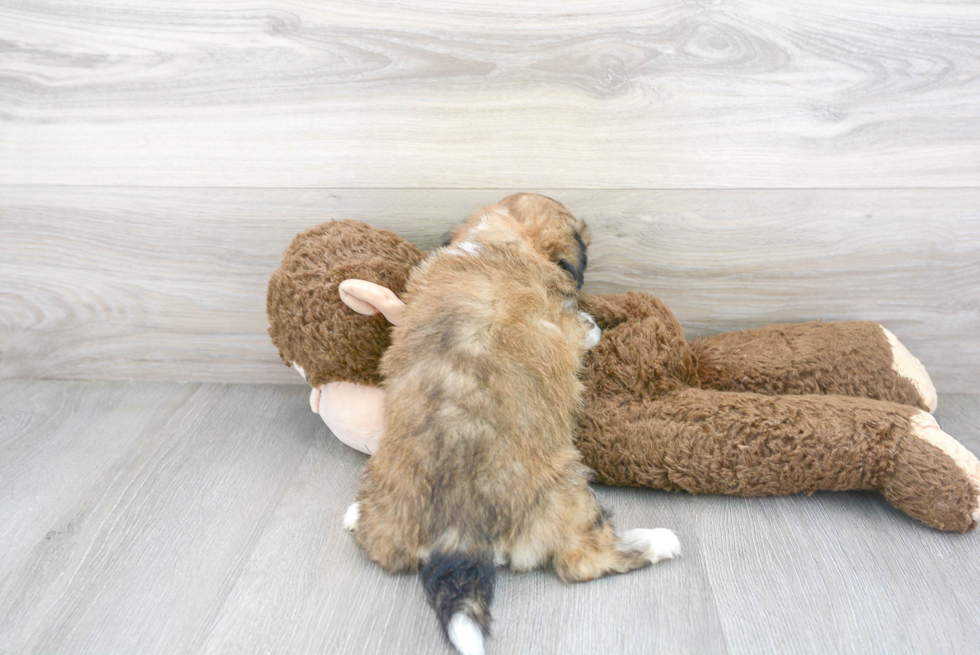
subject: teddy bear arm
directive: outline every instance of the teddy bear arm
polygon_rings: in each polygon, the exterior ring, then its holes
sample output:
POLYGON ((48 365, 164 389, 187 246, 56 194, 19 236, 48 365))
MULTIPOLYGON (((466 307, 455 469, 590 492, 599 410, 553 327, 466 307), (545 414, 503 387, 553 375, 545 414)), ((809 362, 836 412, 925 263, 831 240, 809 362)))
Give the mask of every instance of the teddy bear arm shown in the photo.
POLYGON ((698 361, 698 372, 702 387, 720 390, 747 391, 768 394, 831 394, 876 399, 911 405, 930 412, 935 410, 937 398, 935 389, 924 367, 890 332, 875 322, 812 322, 799 324, 775 325, 760 329, 725 333, 697 340, 692 345, 698 361))
POLYGON ((893 506, 930 526, 943 530, 964 531, 975 528, 980 517, 980 464, 974 454, 941 430, 931 415, 903 404, 839 396, 772 396, 701 389, 683 389, 641 406, 611 402, 589 408, 579 431, 579 448, 587 465, 595 469, 600 483, 756 497, 830 490, 866 489, 880 491, 893 506))
POLYGON ((676 322, 674 315, 662 300, 644 292, 629 292, 622 294, 606 294, 596 295, 585 293, 581 294, 579 301, 580 308, 590 314, 596 321, 603 331, 625 323, 634 323, 652 317, 669 322, 676 322))

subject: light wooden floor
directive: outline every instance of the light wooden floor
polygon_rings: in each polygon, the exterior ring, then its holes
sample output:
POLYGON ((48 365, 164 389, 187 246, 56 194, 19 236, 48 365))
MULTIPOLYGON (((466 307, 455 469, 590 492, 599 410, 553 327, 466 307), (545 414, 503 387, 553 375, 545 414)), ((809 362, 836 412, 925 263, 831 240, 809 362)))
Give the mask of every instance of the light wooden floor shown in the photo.
MULTIPOLYGON (((449 653, 415 576, 390 576, 368 562, 339 523, 366 458, 335 440, 308 409, 304 386, 4 380, 0 390, 0 653, 449 653)), ((621 526, 668 526, 677 531, 685 551, 680 559, 638 572, 577 585, 562 585, 551 572, 500 575, 490 653, 974 653, 980 640, 980 534, 944 534, 909 520, 874 494, 858 492, 764 499, 701 496, 599 487, 598 493, 621 526)), ((940 397, 939 423, 975 452, 980 452, 980 396, 946 396, 940 397)))

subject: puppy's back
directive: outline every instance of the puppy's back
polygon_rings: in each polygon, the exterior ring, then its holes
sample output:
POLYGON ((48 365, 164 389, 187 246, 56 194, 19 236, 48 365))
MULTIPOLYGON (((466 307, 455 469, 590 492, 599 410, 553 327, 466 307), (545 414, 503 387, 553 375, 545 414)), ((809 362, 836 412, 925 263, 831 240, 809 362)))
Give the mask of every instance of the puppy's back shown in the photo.
POLYGON ((384 438, 365 470, 357 511, 363 513, 354 534, 372 559, 391 571, 421 568, 426 592, 446 634, 462 653, 482 653, 482 637, 488 632, 495 566, 507 562, 526 569, 545 561, 562 533, 556 512, 597 512, 572 440, 582 390, 578 375, 586 334, 577 313, 577 278, 538 249, 543 242, 563 259, 576 254, 576 232, 569 214, 556 231, 540 220, 534 224, 531 238, 505 221, 482 221, 468 230, 474 240, 458 240, 421 264, 407 285, 406 310, 382 362, 386 394, 384 438), (564 241, 554 236, 563 231, 564 241))
POLYGON ((512 522, 532 497, 575 461, 574 453, 568 452, 582 388, 577 377, 582 352, 567 339, 568 323, 575 320, 562 305, 568 280, 520 241, 499 246, 485 242, 477 256, 438 255, 426 264, 410 282, 406 317, 393 334, 393 343, 382 363, 386 384, 385 447, 370 463, 379 475, 408 479, 415 488, 429 490, 428 498, 409 513, 424 526, 419 546, 439 540, 452 527, 462 540, 471 531, 489 535, 492 541, 513 527, 512 522))

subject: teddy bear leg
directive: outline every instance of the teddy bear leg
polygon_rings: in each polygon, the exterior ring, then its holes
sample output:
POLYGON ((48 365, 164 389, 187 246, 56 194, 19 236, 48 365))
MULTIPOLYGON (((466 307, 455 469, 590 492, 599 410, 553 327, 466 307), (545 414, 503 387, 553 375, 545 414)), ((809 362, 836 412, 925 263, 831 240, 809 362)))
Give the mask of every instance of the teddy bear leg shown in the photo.
POLYGON ((720 390, 745 391, 775 395, 795 394, 821 394, 871 398, 911 405, 932 412, 937 404, 936 391, 924 367, 891 332, 874 322, 817 322, 776 325, 754 330, 725 333, 699 340, 692 344, 698 363, 698 372, 702 387, 720 390))
POLYGON ((942 430, 931 414, 919 410, 909 420, 909 430, 897 449, 891 470, 882 480, 882 492, 892 505, 913 517, 937 529, 964 532, 975 528, 980 520, 980 462, 974 454, 942 430))
POLYGON ((862 398, 817 395, 777 396, 687 388, 642 405, 610 402, 587 410, 588 419, 579 428, 579 446, 586 464, 595 469, 598 482, 700 493, 764 496, 860 489, 880 491, 895 507, 939 530, 965 531, 976 527, 980 494, 980 464, 971 452, 939 429, 931 415, 905 405, 862 398))
POLYGON ((580 427, 579 446, 587 465, 596 470, 598 482, 742 496, 782 495, 823 490, 875 489, 882 470, 894 457, 898 435, 915 409, 902 405, 836 396, 779 396, 686 388, 641 405, 609 402, 600 407, 587 407, 588 420, 580 427))

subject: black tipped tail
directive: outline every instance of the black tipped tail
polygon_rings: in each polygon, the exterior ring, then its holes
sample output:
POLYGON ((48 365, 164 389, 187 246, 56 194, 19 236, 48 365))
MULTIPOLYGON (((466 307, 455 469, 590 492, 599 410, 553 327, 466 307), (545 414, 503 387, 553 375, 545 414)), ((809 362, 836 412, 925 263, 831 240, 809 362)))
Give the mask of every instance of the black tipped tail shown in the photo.
POLYGON ((492 601, 496 570, 491 556, 457 553, 433 553, 421 574, 427 597, 435 611, 446 636, 462 655, 482 655, 484 637, 488 636, 491 619, 489 608, 492 601))

